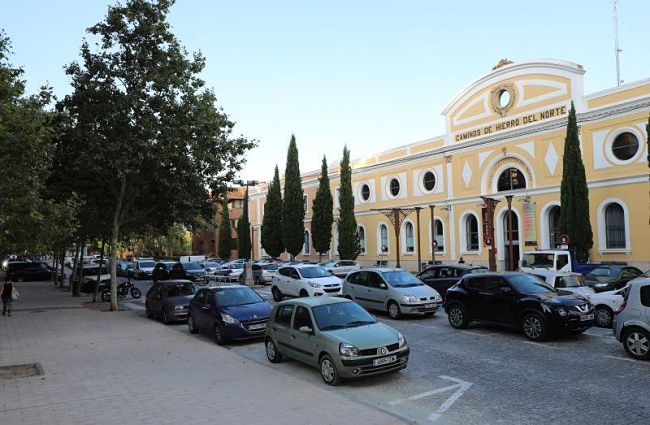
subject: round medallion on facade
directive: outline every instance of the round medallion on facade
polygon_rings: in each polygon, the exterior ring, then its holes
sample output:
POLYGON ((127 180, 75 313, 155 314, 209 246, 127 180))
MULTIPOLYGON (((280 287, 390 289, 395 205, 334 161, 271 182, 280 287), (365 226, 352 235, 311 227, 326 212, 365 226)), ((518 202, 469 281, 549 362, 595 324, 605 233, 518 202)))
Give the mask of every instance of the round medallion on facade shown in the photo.
POLYGON ((506 116, 510 110, 514 105, 516 101, 516 92, 513 85, 510 83, 506 83, 497 86, 492 89, 490 93, 490 103, 492 110, 502 117, 506 116))

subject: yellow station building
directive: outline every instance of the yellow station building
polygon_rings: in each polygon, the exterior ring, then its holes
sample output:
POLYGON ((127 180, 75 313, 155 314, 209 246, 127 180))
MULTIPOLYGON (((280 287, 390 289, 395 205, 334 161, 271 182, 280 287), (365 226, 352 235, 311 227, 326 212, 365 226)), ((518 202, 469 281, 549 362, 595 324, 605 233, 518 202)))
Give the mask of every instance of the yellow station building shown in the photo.
MULTIPOLYGON (((488 265, 488 249, 484 235, 483 196, 499 200, 493 215, 497 266, 500 271, 507 267, 509 257, 506 195, 513 195, 513 255, 516 262, 523 251, 558 247, 559 242, 560 185, 563 171, 563 152, 568 112, 573 100, 577 113, 582 153, 588 183, 591 223, 594 235, 591 261, 624 261, 645 270, 650 268, 650 216, 646 126, 650 112, 650 78, 587 95, 583 91, 584 68, 580 65, 558 60, 537 60, 514 63, 502 61, 489 73, 470 84, 453 99, 442 113, 446 123, 446 134, 403 146, 352 162, 352 181, 362 252, 358 259, 362 266, 373 266, 380 261, 395 266, 397 245, 391 222, 378 209, 422 207, 418 226, 416 212, 410 213, 402 222, 399 247, 402 267, 413 271, 418 269, 418 235, 420 239, 421 262, 432 260, 432 232, 437 244, 435 258, 445 263, 457 263, 462 257, 467 264, 488 265), (430 205, 435 205, 433 230, 430 205)), ((306 209, 306 240, 303 252, 297 259, 319 259, 312 247, 310 231, 311 207, 318 185, 319 170, 303 174, 306 209)), ((265 255, 259 239, 267 187, 261 186, 251 190, 250 211, 255 259, 265 255)), ((339 183, 338 167, 332 167, 330 176, 332 193, 336 194, 339 183)), ((328 258, 336 258, 336 225, 328 258)), ((335 218, 338 204, 335 196, 335 218)))

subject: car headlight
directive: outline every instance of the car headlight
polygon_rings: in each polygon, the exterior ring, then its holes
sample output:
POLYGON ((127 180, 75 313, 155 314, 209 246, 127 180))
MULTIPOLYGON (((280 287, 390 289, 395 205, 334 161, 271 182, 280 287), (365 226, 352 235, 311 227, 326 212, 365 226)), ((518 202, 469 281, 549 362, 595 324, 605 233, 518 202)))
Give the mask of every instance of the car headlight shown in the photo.
POLYGON ((185 309, 185 306, 181 305, 176 305, 178 306, 174 306, 174 310, 181 310, 185 309))
POLYGON ((609 284, 606 282, 598 282, 594 284, 594 286, 601 287, 607 286, 609 284))
POLYGON ((560 308, 556 309, 556 312, 562 317, 566 316, 568 312, 567 311, 565 308, 560 308))
POLYGON ((222 321, 223 319, 224 323, 233 324, 238 324, 239 322, 238 320, 229 315, 225 313, 221 313, 222 321))
POLYGON ((415 303, 419 302, 419 298, 415 296, 409 295, 404 295, 403 299, 404 299, 405 302, 410 303, 415 303))
POLYGON ((312 281, 307 281, 307 282, 311 287, 316 288, 320 287, 321 286, 317 283, 311 282, 312 281))
POLYGON ((354 346, 349 344, 341 343, 339 346, 339 351, 340 355, 349 357, 358 355, 358 349, 354 346))
POLYGON ((398 338, 399 348, 405 347, 407 345, 406 341, 404 337, 401 333, 398 332, 398 338))

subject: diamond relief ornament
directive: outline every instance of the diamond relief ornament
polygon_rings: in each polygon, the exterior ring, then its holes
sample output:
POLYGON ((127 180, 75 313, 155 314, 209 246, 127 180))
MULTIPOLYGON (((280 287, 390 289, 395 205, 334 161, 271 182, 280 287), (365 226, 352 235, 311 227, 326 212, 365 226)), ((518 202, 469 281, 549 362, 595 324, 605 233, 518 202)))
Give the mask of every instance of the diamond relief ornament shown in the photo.
POLYGON ((556 166, 559 158, 552 142, 549 146, 549 147, 545 156, 544 160, 548 168, 550 173, 553 174, 555 173, 556 166))
POLYGON ((470 187, 469 186, 472 176, 472 171, 467 161, 465 161, 464 166, 462 172, 462 177, 465 183, 466 187, 470 187))

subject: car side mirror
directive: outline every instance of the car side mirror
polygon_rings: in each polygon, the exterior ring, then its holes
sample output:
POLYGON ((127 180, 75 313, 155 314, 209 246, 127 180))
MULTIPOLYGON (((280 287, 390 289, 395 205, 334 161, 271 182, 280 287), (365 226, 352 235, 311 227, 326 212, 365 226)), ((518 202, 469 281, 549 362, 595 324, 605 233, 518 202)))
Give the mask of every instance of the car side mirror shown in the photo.
POLYGON ((380 283, 379 286, 380 289, 387 289, 387 285, 384 283, 380 283))
POLYGON ((307 326, 301 326, 299 329, 300 332, 306 334, 312 334, 313 332, 312 328, 311 328, 307 326))
POLYGON ((500 287, 499 289, 501 293, 506 294, 510 294, 512 293, 512 289, 509 287, 500 287))

